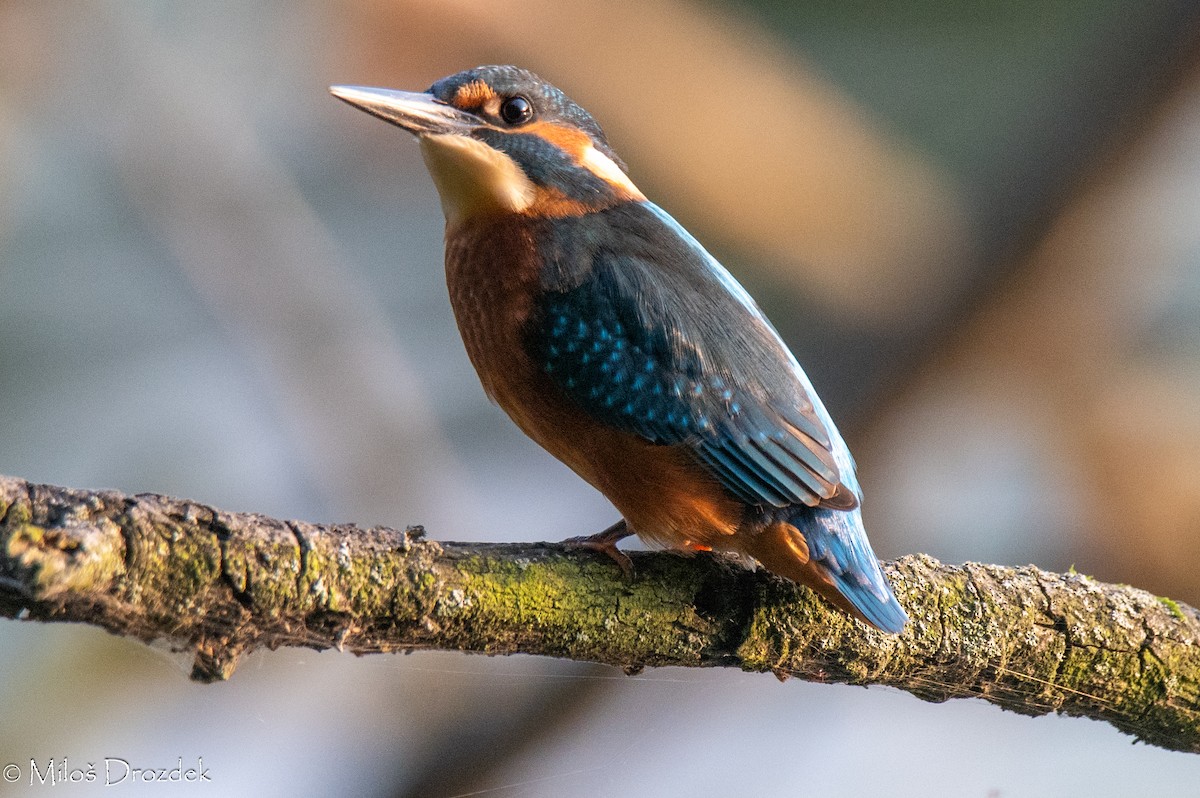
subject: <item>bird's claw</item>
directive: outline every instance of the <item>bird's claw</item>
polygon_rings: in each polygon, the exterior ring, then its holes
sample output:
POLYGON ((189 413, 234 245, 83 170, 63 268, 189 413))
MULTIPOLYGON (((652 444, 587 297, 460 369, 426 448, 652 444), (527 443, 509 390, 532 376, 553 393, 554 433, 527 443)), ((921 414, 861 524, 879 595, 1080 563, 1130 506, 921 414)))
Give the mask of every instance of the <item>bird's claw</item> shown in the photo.
POLYGON ((632 534, 623 520, 601 532, 593 535, 569 538, 563 541, 562 545, 569 549, 582 549, 592 551, 606 555, 614 561, 627 579, 632 579, 634 575, 634 567, 631 558, 617 547, 617 542, 632 534))

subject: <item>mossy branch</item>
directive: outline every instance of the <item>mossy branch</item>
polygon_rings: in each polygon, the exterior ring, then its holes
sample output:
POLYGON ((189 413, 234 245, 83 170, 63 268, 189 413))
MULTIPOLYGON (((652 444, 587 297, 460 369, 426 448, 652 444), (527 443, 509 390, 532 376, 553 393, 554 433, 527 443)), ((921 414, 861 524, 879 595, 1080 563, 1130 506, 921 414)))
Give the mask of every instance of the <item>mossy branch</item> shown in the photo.
POLYGON ((817 681, 892 685, 932 702, 972 695, 1027 715, 1055 712, 1104 720, 1148 743, 1174 750, 1200 752, 1200 612, 1130 587, 1103 584, 1081 575, 985 565, 946 566, 926 556, 904 557, 887 569, 913 623, 899 636, 884 635, 836 613, 806 589, 718 557, 633 552, 637 576, 627 580, 608 559, 550 544, 464 544, 427 541, 418 530, 323 526, 214 509, 194 502, 159 496, 71 490, 0 476, 0 616, 83 622, 143 640, 165 639, 195 654, 194 679, 228 679, 242 653, 260 646, 335 647, 361 653, 430 648, 505 654, 518 652, 607 663, 632 671, 647 666, 731 666, 817 681))

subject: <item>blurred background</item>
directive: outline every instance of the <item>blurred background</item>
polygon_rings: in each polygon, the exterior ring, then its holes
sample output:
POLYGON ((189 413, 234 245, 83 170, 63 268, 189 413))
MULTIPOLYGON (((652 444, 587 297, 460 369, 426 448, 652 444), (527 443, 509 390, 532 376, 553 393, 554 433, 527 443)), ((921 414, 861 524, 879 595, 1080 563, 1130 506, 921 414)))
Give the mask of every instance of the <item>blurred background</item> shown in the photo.
MULTIPOLYGON (((554 540, 602 529, 616 517, 603 499, 528 441, 484 398, 460 345, 442 285, 440 205, 412 140, 326 95, 331 82, 423 89, 438 77, 481 63, 521 63, 561 86, 599 119, 641 188, 697 235, 757 296, 805 365, 859 459, 870 536, 882 557, 922 551, 937 557, 1077 570, 1200 605, 1200 5, 1191 0, 703 1, 291 0, 287 3, 0 0, 0 389, 0 473, 67 486, 161 492, 287 518, 425 527, 439 540, 554 540)), ((296 650, 255 653, 226 685, 190 684, 188 658, 84 628, 0 621, 0 765, 66 757, 73 768, 117 756, 150 768, 203 759, 222 795, 520 796, 781 795, 1021 796, 1191 794, 1200 779, 1200 759, 1136 745, 1107 725, 1076 719, 1019 717, 974 700, 931 706, 898 691, 793 683, 731 671, 653 670, 634 678, 590 664, 438 653, 363 657, 296 650)))

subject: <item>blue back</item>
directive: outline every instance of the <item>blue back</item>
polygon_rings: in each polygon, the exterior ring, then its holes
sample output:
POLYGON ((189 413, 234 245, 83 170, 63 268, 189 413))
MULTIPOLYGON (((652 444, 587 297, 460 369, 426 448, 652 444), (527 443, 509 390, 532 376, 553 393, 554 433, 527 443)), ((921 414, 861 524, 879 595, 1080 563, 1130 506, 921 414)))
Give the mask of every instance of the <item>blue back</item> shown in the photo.
POLYGON ((634 433, 651 442, 684 446, 735 496, 752 505, 816 505, 838 493, 857 495, 851 462, 839 463, 834 451, 846 448, 795 361, 765 317, 732 276, 662 211, 650 203, 628 203, 584 216, 543 221, 547 228, 536 237, 542 250, 544 292, 525 336, 530 354, 571 400, 606 424, 634 433))

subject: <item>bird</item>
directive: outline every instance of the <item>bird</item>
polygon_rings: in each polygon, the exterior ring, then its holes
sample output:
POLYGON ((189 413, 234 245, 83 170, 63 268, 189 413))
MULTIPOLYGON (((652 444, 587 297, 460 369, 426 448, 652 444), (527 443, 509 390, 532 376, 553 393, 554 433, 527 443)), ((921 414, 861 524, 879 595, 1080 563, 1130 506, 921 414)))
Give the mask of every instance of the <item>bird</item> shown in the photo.
POLYGON ((489 64, 438 79, 423 93, 342 84, 329 89, 336 98, 415 135, 445 216, 445 271, 451 305, 468 355, 486 392, 527 435, 602 493, 622 516, 611 528, 576 542, 623 559, 615 544, 632 533, 651 546, 690 552, 713 550, 751 558, 776 575, 807 586, 840 610, 884 632, 900 633, 908 620, 867 539, 861 515, 862 496, 851 453, 798 361, 746 289, 685 229, 639 190, 594 118, 557 88, 526 69, 489 64))

